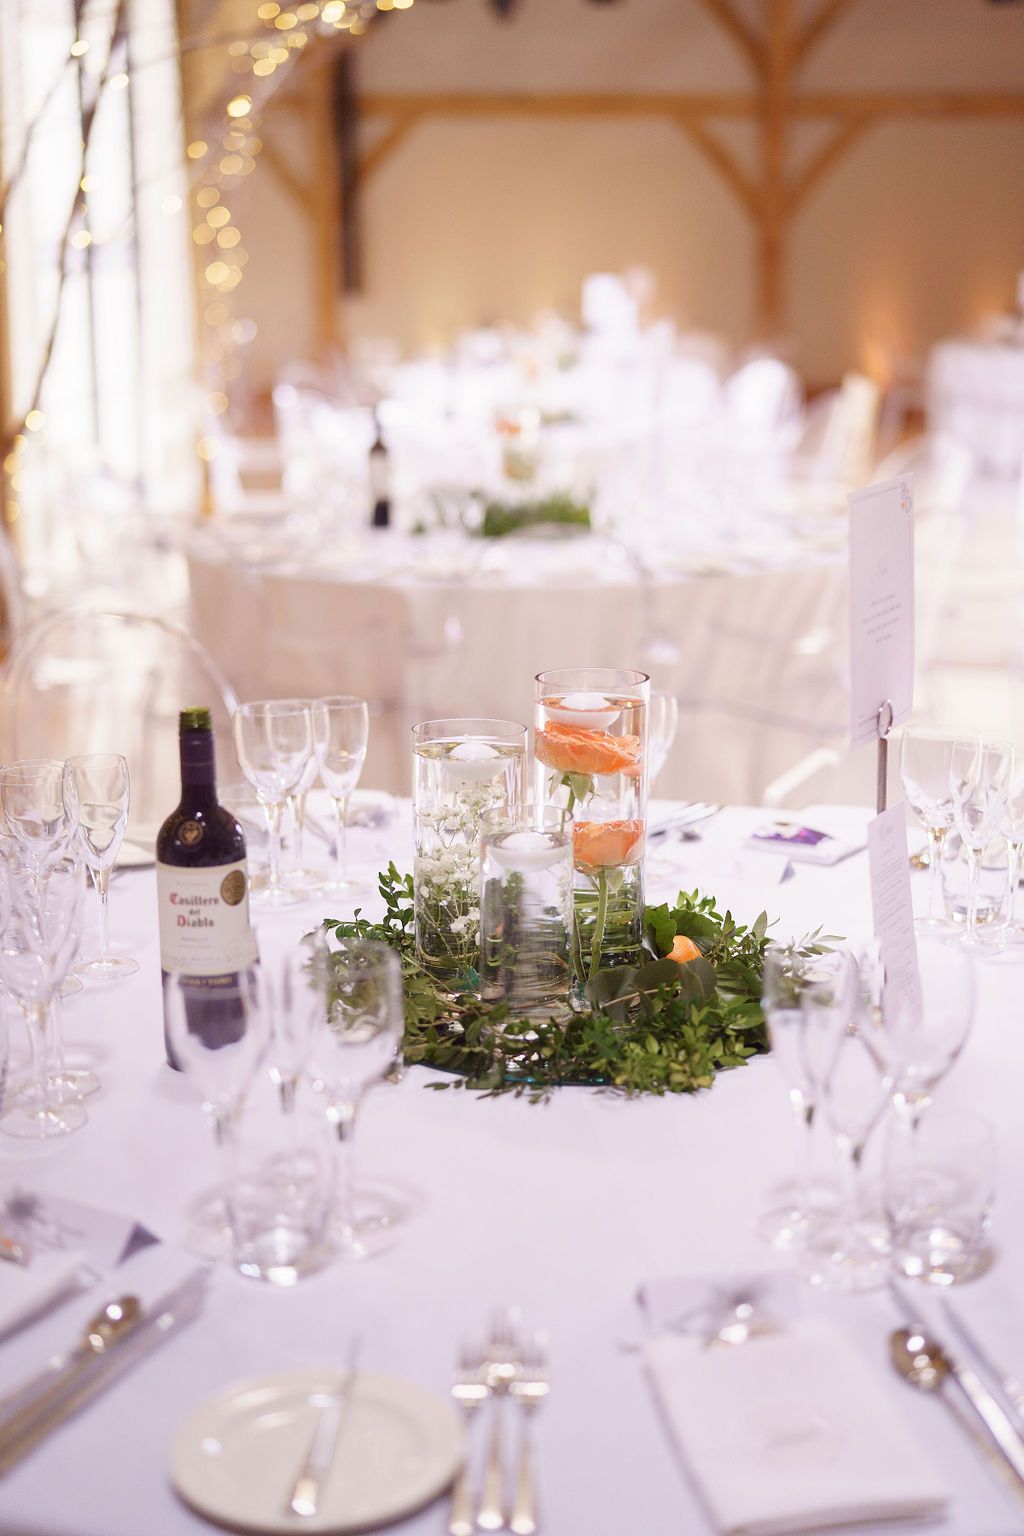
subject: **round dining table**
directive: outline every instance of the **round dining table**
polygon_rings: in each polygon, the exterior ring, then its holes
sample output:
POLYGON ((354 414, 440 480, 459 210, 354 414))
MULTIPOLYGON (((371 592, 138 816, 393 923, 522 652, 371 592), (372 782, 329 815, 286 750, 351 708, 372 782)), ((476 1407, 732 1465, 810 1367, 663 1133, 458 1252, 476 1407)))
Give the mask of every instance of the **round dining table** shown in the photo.
MULTIPOLYGON (((487 1098, 419 1066, 367 1095, 357 1138, 358 1168, 408 1194, 410 1211, 388 1250, 362 1263, 339 1262, 285 1290, 218 1269, 200 1316, 49 1437, 0 1482, 0 1530, 8 1536, 190 1536, 210 1528, 176 1496, 169 1477, 169 1450, 177 1429, 203 1400, 240 1380, 307 1367, 342 1369, 354 1334, 362 1338, 361 1369, 394 1375, 447 1400, 462 1342, 483 1336, 497 1307, 510 1302, 550 1337, 550 1394, 535 1423, 542 1533, 546 1536, 704 1536, 713 1529, 656 1404, 640 1351, 646 1328, 637 1293, 647 1282, 672 1277, 749 1277, 791 1268, 792 1261, 758 1242, 754 1222, 794 1171, 796 1148, 786 1086, 770 1054, 719 1076, 709 1090, 683 1096, 627 1098, 579 1087, 562 1087, 541 1105, 518 1096, 487 1098)), ((88 1101, 89 1123, 76 1134, 38 1145, 0 1136, 2 1190, 84 1202, 141 1222, 161 1240, 58 1309, 0 1342, 5 1389, 71 1343, 107 1295, 135 1290, 145 1301, 189 1268, 183 1244, 194 1202, 218 1180, 213 1141, 191 1084, 164 1065, 154 872, 140 867, 115 876, 110 903, 115 949, 136 954, 140 972, 117 985, 91 986, 63 1004, 69 1060, 96 1068, 103 1090, 88 1101)), ((1024 1323, 1019 1282, 1024 1260, 1024 1119, 1020 1112, 1024 1038, 1020 1025, 1021 966, 1006 959, 978 962, 974 1033, 937 1096, 948 1105, 980 1111, 997 1127, 1000 1158, 990 1272, 968 1286, 1000 1319, 1002 1364, 1024 1380, 1024 1323)), ((700 884, 747 922, 765 909, 780 940, 823 927, 859 945, 871 927, 866 853, 825 869, 743 852, 744 840, 764 812, 731 807, 706 824, 700 840, 664 840, 649 861, 648 896, 660 900, 700 884)), ((803 1288, 806 1307, 829 1309, 902 1419, 942 1467, 954 1494, 942 1536, 1013 1536, 1024 1528, 1024 1506, 940 1398, 911 1391, 890 1369, 887 1342, 898 1315, 888 1290, 834 1298, 803 1288)), ((296 940, 325 916, 380 911, 374 872, 390 859, 410 865, 411 819, 406 801, 391 825, 352 833, 351 861, 365 887, 342 906, 320 898, 256 921, 261 942, 296 940)), ((404 1536, 440 1536, 448 1527, 448 1500, 441 1498, 395 1527, 404 1536)), ((825 811, 863 832, 867 811, 825 811)), ((915 903, 926 903, 926 875, 913 875, 915 903)), ((869 1143, 869 1171, 877 1172, 878 1136, 869 1143)), ((831 1153, 821 1126, 820 1167, 831 1153)))

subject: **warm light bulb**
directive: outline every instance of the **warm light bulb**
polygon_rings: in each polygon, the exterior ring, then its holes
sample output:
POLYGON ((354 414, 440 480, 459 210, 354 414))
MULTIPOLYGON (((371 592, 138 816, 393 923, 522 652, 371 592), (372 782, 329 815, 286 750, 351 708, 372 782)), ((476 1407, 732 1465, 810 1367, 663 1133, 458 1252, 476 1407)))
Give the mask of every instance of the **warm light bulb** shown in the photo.
POLYGON ((71 237, 70 243, 73 248, 78 249, 86 249, 92 242, 92 236, 90 232, 83 229, 75 232, 71 237))
POLYGON ((43 412, 38 409, 31 409, 27 414, 25 418, 24 425, 28 431, 33 432, 40 430, 45 425, 45 417, 43 412))
POLYGON ((219 201, 219 192, 216 188, 210 187, 203 187, 197 192, 196 197, 197 204, 203 208, 207 208, 211 207, 219 201))
POLYGON ((346 9, 345 0, 328 0, 321 10, 321 19, 328 23, 336 23, 343 17, 346 9))
POLYGON ((226 108, 227 115, 232 118, 244 118, 252 108, 252 100, 250 96, 244 94, 240 94, 229 101, 226 108))
POLYGON ((88 42, 82 39, 77 39, 71 46, 70 51, 71 57, 81 57, 87 52, 89 46, 88 42))
POLYGON ((280 5, 272 2, 274 0, 268 0, 268 3, 261 4, 257 10, 257 15, 261 20, 272 21, 280 12, 280 5))
POLYGON ((187 156, 192 159, 200 159, 207 153, 208 147, 205 141, 197 140, 188 145, 186 151, 187 156))

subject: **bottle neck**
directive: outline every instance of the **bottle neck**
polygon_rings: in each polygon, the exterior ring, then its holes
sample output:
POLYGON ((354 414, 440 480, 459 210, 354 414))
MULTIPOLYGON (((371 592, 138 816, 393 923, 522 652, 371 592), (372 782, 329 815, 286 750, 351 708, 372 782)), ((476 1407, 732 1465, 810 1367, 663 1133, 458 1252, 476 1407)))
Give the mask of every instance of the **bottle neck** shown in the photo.
POLYGON ((208 730, 191 730, 180 733, 180 755, 182 799, 190 802, 217 803, 215 754, 213 732, 208 730))

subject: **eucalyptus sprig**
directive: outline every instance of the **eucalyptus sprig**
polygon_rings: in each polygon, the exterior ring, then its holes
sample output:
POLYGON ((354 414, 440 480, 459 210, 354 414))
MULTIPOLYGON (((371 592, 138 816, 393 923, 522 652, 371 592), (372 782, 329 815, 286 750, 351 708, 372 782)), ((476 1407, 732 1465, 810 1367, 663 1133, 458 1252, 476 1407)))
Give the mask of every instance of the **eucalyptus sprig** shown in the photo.
MULTIPOLYGON (((540 1102, 558 1085, 581 1084, 629 1095, 692 1092, 711 1085, 717 1072, 738 1066, 769 1047, 759 995, 769 921, 763 912, 749 928, 719 910, 713 897, 681 892, 674 906, 665 904, 644 910, 645 957, 641 965, 600 968, 585 987, 586 1007, 567 1021, 514 1018, 506 1004, 484 1004, 475 994, 476 975, 467 975, 465 991, 454 995, 440 989, 415 956, 412 876, 401 874, 393 862, 378 878, 386 914, 374 923, 357 911, 352 921, 326 919, 325 930, 340 939, 358 938, 382 941, 399 954, 404 986, 405 1022, 403 1052, 407 1063, 425 1065, 452 1074, 450 1082, 431 1081, 431 1088, 466 1087, 491 1095, 514 1093, 540 1102), (684 965, 666 958, 677 935, 689 937, 701 953, 684 965)), ((792 947, 793 954, 808 957, 825 952, 835 940, 818 930, 792 947)))

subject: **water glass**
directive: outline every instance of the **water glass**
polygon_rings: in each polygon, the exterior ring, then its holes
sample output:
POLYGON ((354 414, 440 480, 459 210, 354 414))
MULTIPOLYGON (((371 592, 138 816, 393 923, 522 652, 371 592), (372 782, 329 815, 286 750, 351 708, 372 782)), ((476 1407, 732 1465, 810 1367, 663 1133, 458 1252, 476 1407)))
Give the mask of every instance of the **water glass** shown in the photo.
POLYGON ((526 746, 526 727, 510 721, 470 718, 426 721, 413 729, 413 803, 415 842, 414 897, 417 956, 436 981, 456 989, 475 984, 479 957, 480 841, 481 820, 487 811, 516 812, 522 801, 526 746))
POLYGON ((253 892, 253 902, 278 909, 303 900, 301 892, 290 889, 282 882, 280 868, 282 811, 290 795, 294 794, 302 780, 313 749, 312 719, 309 705, 303 700, 276 700, 242 704, 235 712, 233 726, 236 751, 243 774, 255 791, 264 809, 269 833, 269 869, 267 883, 253 892))
POLYGON ((880 1070, 892 1084, 892 1096, 896 1109, 916 1124, 931 1104, 934 1092, 957 1060, 970 1033, 974 1016, 975 982, 971 950, 944 941, 938 936, 920 935, 917 943, 918 979, 916 990, 893 986, 884 978, 876 1027, 863 1036, 880 1070))
POLYGON ((324 1097, 328 1122, 334 1128, 339 1148, 339 1185, 336 1240, 340 1253, 349 1258, 366 1258, 372 1251, 372 1236, 386 1226, 386 1217, 367 1209, 353 1178, 352 1147, 358 1113, 368 1089, 388 1074, 400 1049, 404 1019, 401 974, 398 956, 389 946, 370 941, 344 941, 330 952, 327 966, 313 973, 322 985, 325 1006, 312 1040, 308 1071, 314 1087, 324 1097))
POLYGON ((955 823, 966 848, 969 871, 967 925, 962 940, 971 947, 991 942, 978 925, 977 900, 982 854, 996 832, 1004 812, 1014 771, 1014 751, 1010 742, 975 738, 956 741, 952 746, 949 773, 955 823))
POLYGON ((314 701, 312 707, 315 755, 322 782, 331 796, 335 808, 337 829, 335 877, 324 888, 333 891, 348 891, 359 884, 348 876, 347 859, 347 833, 349 800, 359 781, 368 748, 369 714, 367 701, 353 696, 327 696, 314 701))
POLYGON ((806 962, 789 947, 771 946, 765 951, 762 979, 762 1004, 771 1050, 771 1058, 781 1073, 785 1082, 799 1137, 797 1198, 761 1213, 756 1224, 758 1235, 776 1247, 790 1250, 805 1239, 812 1216, 811 1179, 811 1152, 816 1103, 814 1086, 807 1075, 801 1044, 803 1021, 800 999, 806 962))
POLYGON ((103 982, 121 979, 138 972, 138 963, 130 957, 111 957, 109 941, 109 886, 110 876, 122 844, 130 808, 130 782, 127 760, 120 754, 92 754, 68 758, 64 764, 63 785, 65 803, 77 822, 79 846, 97 895, 100 939, 100 956, 75 965, 76 972, 84 978, 103 982))
POLYGON ((905 1276, 928 1283, 947 1286, 969 1279, 985 1267, 987 1259, 986 1241, 995 1189, 995 1142, 991 1126, 979 1115, 938 1110, 916 1127, 894 1117, 886 1139, 883 1170, 883 1198, 890 1226, 892 1264, 905 1276))
POLYGON ((679 705, 677 696, 653 690, 650 695, 648 714, 648 788, 652 786, 664 767, 676 737, 679 723, 679 705))
POLYGON ((900 776, 905 798, 927 833, 929 848, 929 899, 927 925, 938 930, 944 926, 940 879, 940 869, 947 835, 953 824, 953 808, 949 772, 954 734, 942 727, 908 726, 903 731, 900 747, 900 776))
POLYGON ((999 832, 1005 840, 1007 856, 1007 879, 1003 929, 1003 938, 1007 944, 1024 944, 1024 929, 1016 922, 1016 902, 1024 855, 1024 769, 1018 766, 1009 786, 1005 805, 1000 819, 999 832))
POLYGON ((563 809, 552 807, 525 807, 522 812, 486 811, 481 820, 481 892, 480 969, 481 993, 484 1000, 507 1003, 513 1017, 568 1017, 573 976, 573 856, 572 817, 563 809))

